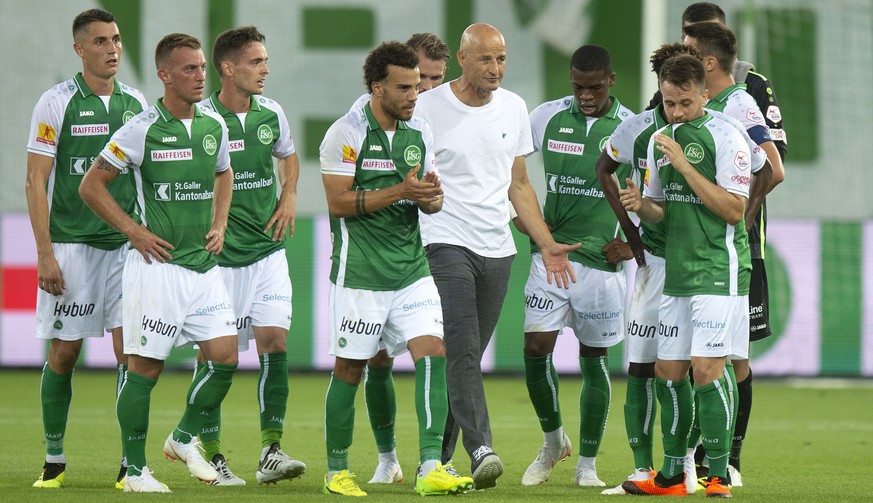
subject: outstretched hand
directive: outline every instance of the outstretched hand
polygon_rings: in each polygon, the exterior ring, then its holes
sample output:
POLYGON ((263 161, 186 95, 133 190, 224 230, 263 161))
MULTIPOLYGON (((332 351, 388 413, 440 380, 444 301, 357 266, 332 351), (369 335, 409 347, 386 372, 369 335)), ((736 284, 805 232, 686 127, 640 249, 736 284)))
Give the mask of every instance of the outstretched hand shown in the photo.
POLYGON ((576 280, 575 273, 571 262, 568 257, 569 253, 579 248, 581 243, 570 245, 555 242, 548 246, 541 249, 541 254, 547 277, 547 282, 551 285, 553 279, 558 287, 568 289, 571 282, 575 284, 576 280))

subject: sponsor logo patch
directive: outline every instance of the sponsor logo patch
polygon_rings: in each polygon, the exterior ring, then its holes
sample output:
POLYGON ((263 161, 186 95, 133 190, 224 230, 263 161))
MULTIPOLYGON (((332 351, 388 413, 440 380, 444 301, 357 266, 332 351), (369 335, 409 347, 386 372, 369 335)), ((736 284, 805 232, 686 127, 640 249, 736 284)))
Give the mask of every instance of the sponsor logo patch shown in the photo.
POLYGON ((396 168, 392 160, 378 159, 363 159, 361 165, 361 170, 386 171, 395 171, 396 168))
POLYGON ((170 183, 155 183, 153 184, 155 191, 155 199, 159 201, 171 201, 171 187, 170 183))
POLYGON ((748 153, 742 151, 738 151, 735 156, 734 163, 737 168, 742 171, 748 170, 750 166, 749 155, 748 153))
POLYGON ((560 141, 549 139, 547 146, 547 149, 550 151, 575 155, 583 155, 584 149, 584 144, 560 141))
POLYGON ((71 125, 71 136, 100 136, 109 134, 109 124, 92 124, 90 125, 71 125))
POLYGON ((53 146, 56 145, 55 139, 56 137, 56 133, 55 129, 51 126, 41 122, 39 123, 38 134, 36 140, 38 142, 53 146))
POLYGON ((229 152, 233 153, 234 152, 245 151, 245 143, 243 138, 239 140, 233 140, 229 142, 229 152))
POLYGON ((764 120, 757 108, 749 108, 746 115, 748 120, 756 124, 764 124, 764 120))
POLYGON ((126 161, 126 153, 114 142, 110 142, 108 146, 109 151, 118 159, 122 161, 126 161))
POLYGON ((352 147, 348 145, 342 145, 342 161, 345 163, 356 164, 357 156, 356 150, 352 147))
POLYGON ((778 123, 782 121, 781 111, 780 111, 779 107, 774 105, 770 105, 767 109, 766 114, 766 118, 773 123, 778 123))
POLYGON ((154 162, 163 162, 185 160, 193 159, 193 153, 191 148, 185 149, 159 150, 153 150, 151 153, 151 160, 154 162))
POLYGON ((772 140, 777 141, 781 141, 787 144, 787 137, 784 129, 770 128, 769 132, 772 140))
POLYGON ((89 166, 87 165, 88 159, 81 157, 70 157, 70 174, 72 175, 83 176, 86 172, 89 166))

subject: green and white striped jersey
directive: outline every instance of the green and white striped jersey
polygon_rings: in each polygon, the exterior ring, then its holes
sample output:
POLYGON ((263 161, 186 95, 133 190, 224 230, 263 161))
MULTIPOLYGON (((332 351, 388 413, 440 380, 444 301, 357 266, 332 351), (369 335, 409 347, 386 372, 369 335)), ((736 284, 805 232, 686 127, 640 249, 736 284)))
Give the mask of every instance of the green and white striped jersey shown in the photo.
MULTIPOLYGON (((546 184, 546 196, 543 209, 545 221, 550 225, 553 238, 558 242, 568 244, 583 243, 579 249, 570 253, 569 259, 599 270, 616 271, 619 267, 608 262, 602 248, 618 234, 617 219, 605 196, 595 172, 595 164, 609 137, 622 121, 633 116, 632 112, 611 96, 612 106, 602 118, 584 117, 573 95, 539 105, 530 115, 534 148, 542 153, 546 184)), ((622 182, 630 174, 630 166, 622 166, 616 174, 622 182)), ((531 252, 539 251, 538 246, 531 240, 531 252)))
MULTIPOLYGON (((336 286, 377 291, 399 290, 430 274, 420 234, 418 204, 404 199, 378 211, 358 217, 337 218, 330 215, 332 242, 333 246, 330 279, 336 286)), ((383 131, 373 116, 368 102, 362 109, 351 111, 336 121, 328 130, 320 147, 321 172, 326 175, 354 176, 352 190, 361 191, 384 189, 402 182, 409 170, 421 164, 420 179, 426 172, 435 170, 432 133, 427 123, 415 116, 409 121, 398 121, 396 132, 383 131)))
MULTIPOLYGON (((669 158, 655 148, 653 137, 649 143, 647 164, 650 168, 648 182, 645 187, 645 196, 665 203, 666 255, 664 294, 673 296, 714 295, 731 296, 748 294, 750 280, 751 262, 745 225, 742 220, 735 225, 730 225, 703 204, 684 177, 675 170, 669 158)), ((706 112, 701 118, 685 123, 669 125, 659 131, 678 142, 690 164, 708 180, 730 192, 747 198, 753 166, 752 156, 747 143, 735 126, 723 118, 706 112)))
MULTIPOLYGON (((33 111, 27 148, 28 152, 55 158, 54 165, 46 186, 49 209, 49 230, 52 243, 80 243, 104 250, 116 249, 127 241, 126 237, 94 214, 77 193, 83 177, 112 134, 130 119, 149 106, 141 92, 115 80, 112 94, 107 97, 98 96, 89 88, 80 73, 72 78, 54 86, 41 96, 33 111)), ((128 172, 124 169, 120 175, 108 185, 108 189, 124 211, 137 220, 134 187, 128 172)))
POLYGON ((205 237, 211 227, 215 174, 230 168, 227 127, 220 116, 195 104, 194 119, 179 120, 168 112, 160 99, 152 107, 135 117, 113 135, 100 155, 120 170, 128 168, 132 170, 137 192, 137 203, 140 208, 142 221, 151 232, 173 245, 171 263, 199 272, 204 272, 217 265, 215 256, 205 250, 207 241, 205 237))
POLYGON ((284 111, 277 102, 262 96, 252 96, 250 110, 244 114, 237 114, 229 111, 219 101, 217 92, 199 104, 205 109, 211 110, 222 116, 228 128, 230 157, 234 172, 234 191, 229 213, 223 251, 216 256, 219 265, 225 267, 242 267, 250 265, 284 247, 284 241, 272 241, 272 234, 263 231, 275 210, 278 200, 278 182, 275 172, 273 158, 286 158, 295 152, 295 147, 284 111))

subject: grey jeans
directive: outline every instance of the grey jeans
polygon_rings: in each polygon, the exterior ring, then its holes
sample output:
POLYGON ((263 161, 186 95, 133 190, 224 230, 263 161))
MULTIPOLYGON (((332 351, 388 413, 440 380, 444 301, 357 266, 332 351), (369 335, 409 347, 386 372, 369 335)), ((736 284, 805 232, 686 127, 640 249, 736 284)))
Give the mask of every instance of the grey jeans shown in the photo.
POLYGON ((430 269, 441 298, 444 322, 444 340, 447 355, 446 376, 450 411, 447 421, 443 443, 442 460, 445 464, 452 458, 460 429, 463 433, 463 446, 470 456, 480 446, 492 446, 492 437, 482 378, 481 359, 495 329, 508 287, 513 256, 498 258, 483 257, 463 247, 445 244, 431 244, 426 248, 430 269))

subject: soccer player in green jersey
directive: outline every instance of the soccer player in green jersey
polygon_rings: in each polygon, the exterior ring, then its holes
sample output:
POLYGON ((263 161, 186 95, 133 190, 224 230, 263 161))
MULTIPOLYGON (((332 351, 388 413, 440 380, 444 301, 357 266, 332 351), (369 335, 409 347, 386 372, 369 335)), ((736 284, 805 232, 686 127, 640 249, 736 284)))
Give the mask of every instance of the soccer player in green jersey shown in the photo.
MULTIPOLYGON (((376 442, 378 453, 378 462, 374 474, 368 483, 372 484, 381 483, 389 484, 402 482, 403 474, 396 452, 395 422, 396 416, 396 399, 392 376, 393 360, 384 348, 380 348, 379 352, 368 361, 364 376, 364 390, 368 417, 376 442)), ((449 57, 449 48, 436 34, 426 32, 413 34, 405 43, 417 53, 419 60, 418 66, 420 77, 419 92, 423 93, 442 84, 445 75, 446 63, 449 57)), ((351 111, 362 109, 370 100, 370 93, 364 93, 352 107, 351 111)))
MULTIPOLYGON (((717 22, 700 22, 686 25, 683 29, 685 44, 698 49, 707 70, 706 84, 710 99, 706 105, 708 109, 720 111, 742 122, 752 138, 767 154, 773 173, 767 193, 784 179, 784 169, 778 145, 774 140, 756 101, 746 90, 748 85, 735 82, 732 70, 737 59, 737 39, 727 26, 717 22)), ((763 234, 754 230, 763 228, 763 211, 755 207, 755 212, 747 215, 746 227, 750 234, 750 244, 753 255, 753 281, 750 293, 750 338, 760 339, 769 334, 766 288, 766 273, 763 263, 763 234), (756 271, 756 261, 759 266, 756 271)), ((746 356, 735 354, 727 368, 730 375, 743 385, 742 399, 738 396, 736 406, 741 404, 743 425, 732 435, 736 447, 731 450, 730 479, 732 485, 743 486, 739 470, 739 458, 747 427, 751 405, 751 373, 747 352, 746 356)), ((737 420, 735 428, 740 426, 737 420)), ((735 415, 740 412, 735 408, 735 415)))
MULTIPOLYGON (((221 89, 199 104, 221 115, 228 127, 230 156, 235 178, 234 191, 222 253, 216 257, 226 286, 234 302, 239 351, 247 350, 251 339, 255 339, 260 367, 257 395, 260 418, 262 452, 256 476, 259 483, 269 483, 299 477, 305 470, 305 464, 291 458, 281 450, 280 442, 283 433, 286 407, 289 394, 286 343, 292 313, 291 302, 292 290, 284 244, 286 230, 293 232, 299 162, 283 109, 274 101, 261 95, 268 72, 265 36, 252 25, 226 31, 218 36, 213 47, 212 62, 221 79, 221 89), (277 177, 274 173, 274 156, 277 160, 277 177)), ((221 418, 220 410, 216 410, 206 421, 199 436, 206 456, 219 473, 213 485, 244 485, 245 481, 233 474, 221 452, 220 438, 221 418)), ((197 361, 198 369, 206 363, 200 352, 197 361)))
POLYGON ((117 401, 117 413, 128 463, 124 490, 135 492, 169 492, 167 486, 157 481, 146 463, 145 445, 149 422, 150 396, 172 348, 197 344, 206 360, 189 387, 183 417, 163 445, 166 458, 183 461, 192 475, 209 483, 219 477, 214 467, 202 457, 198 436, 207 417, 219 407, 229 388, 238 362, 236 323, 231 299, 220 276, 215 255, 222 251, 233 184, 233 172, 230 166, 227 127, 220 116, 197 105, 203 98, 206 61, 197 38, 176 32, 161 39, 155 51, 156 73, 164 85, 164 97, 118 130, 97 158, 79 188, 81 196, 97 215, 128 237, 132 248, 124 267, 123 286, 124 353, 130 356, 128 374, 117 401), (132 170, 137 190, 136 198, 142 218, 142 226, 123 212, 105 187, 124 170, 132 170))
POLYGON ((656 391, 662 406, 662 434, 664 442, 664 463, 654 479, 625 481, 623 488, 632 495, 686 495, 684 467, 685 450, 697 402, 702 439, 711 459, 710 475, 705 481, 707 497, 731 497, 726 482, 727 460, 732 419, 724 368, 728 355, 737 350, 732 343, 748 332, 748 293, 751 266, 744 217, 751 173, 762 167, 753 165, 752 155, 742 134, 727 120, 706 112, 705 70, 701 61, 693 56, 679 55, 665 62, 659 77, 659 86, 664 98, 664 109, 670 125, 660 130, 650 140, 647 159, 649 174, 643 198, 632 182, 619 194, 625 210, 637 212, 641 219, 650 222, 664 221, 666 232, 664 289, 659 311, 657 376, 656 391), (694 373, 694 399, 688 375, 690 367, 694 373))
POLYGON ((325 430, 328 472, 324 480, 323 492, 351 496, 365 496, 349 470, 348 455, 354 425, 355 397, 367 360, 376 355, 382 343, 392 357, 409 350, 415 363, 416 377, 415 403, 418 417, 420 462, 414 489, 421 495, 460 493, 472 489, 473 479, 458 476, 450 466, 440 463, 442 437, 447 417, 446 364, 440 296, 429 270, 419 230, 419 212, 436 213, 442 208, 442 190, 434 161, 433 136, 427 123, 412 116, 418 96, 419 76, 417 54, 404 43, 388 42, 371 51, 364 64, 364 81, 372 97, 362 109, 351 111, 331 125, 320 147, 321 170, 330 214, 333 247, 329 307, 330 351, 336 358, 325 402, 325 430))
MULTIPOLYGON (((524 357, 527 388, 544 436, 544 445, 521 479, 523 485, 538 485, 548 480, 554 464, 570 455, 571 443, 563 428, 558 395, 558 376, 551 361, 559 333, 566 327, 572 328, 579 342, 579 362, 583 378, 579 401, 580 419, 580 453, 574 481, 580 486, 604 486, 597 475, 595 462, 607 421, 610 399, 610 383, 607 368, 608 348, 622 341, 624 331, 625 278, 620 266, 608 260, 603 248, 617 236, 617 220, 594 173, 594 166, 600 152, 617 126, 633 114, 609 93, 615 79, 608 50, 597 45, 585 45, 576 50, 570 61, 570 82, 573 95, 539 105, 530 115, 534 148, 542 153, 547 189, 543 216, 556 242, 568 244, 581 242, 582 246, 569 254, 578 281, 569 290, 547 283, 538 246, 532 242, 532 263, 525 289, 524 357)), ((620 172, 623 178, 629 176, 630 168, 626 165, 620 172)))
MULTIPOLYGON (((121 284, 122 265, 127 252, 125 236, 102 221, 87 208, 77 191, 85 172, 111 135, 125 122, 149 106, 141 92, 115 80, 123 52, 121 37, 113 14, 101 9, 91 9, 77 15, 72 26, 75 53, 82 59, 82 72, 46 91, 34 108, 27 150, 27 174, 25 191, 38 255, 38 286, 36 316, 37 339, 50 339, 47 362, 44 366, 40 388, 46 455, 42 474, 32 486, 42 488, 58 488, 64 485, 66 462, 64 439, 72 395, 72 374, 85 338, 98 338, 111 331, 117 363, 116 396, 121 387, 127 367, 127 357, 122 351, 121 284)), ((109 188, 124 204, 123 210, 135 219, 133 186, 126 171, 109 188)), ((116 484, 120 484, 126 470, 126 459, 122 458, 122 464, 116 484)))

